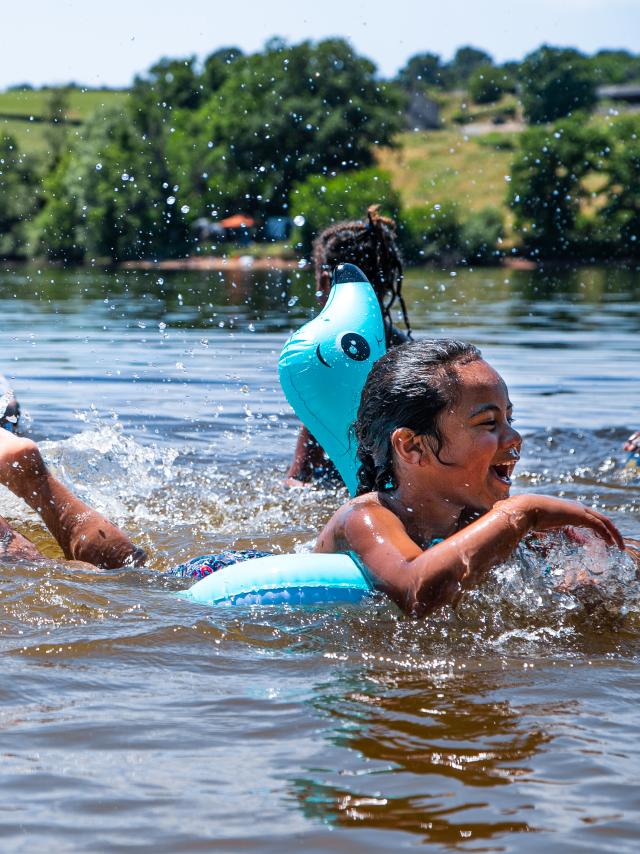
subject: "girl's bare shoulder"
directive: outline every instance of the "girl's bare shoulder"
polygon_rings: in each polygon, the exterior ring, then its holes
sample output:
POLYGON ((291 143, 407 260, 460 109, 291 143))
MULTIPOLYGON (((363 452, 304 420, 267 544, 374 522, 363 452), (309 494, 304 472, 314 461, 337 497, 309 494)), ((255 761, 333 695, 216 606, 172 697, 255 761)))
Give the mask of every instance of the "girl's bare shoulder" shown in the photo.
POLYGON ((341 506, 334 514, 320 534, 317 541, 316 550, 324 552, 338 551, 350 545, 354 535, 360 530, 370 536, 380 526, 403 526, 397 516, 380 500, 379 493, 371 492, 351 499, 341 506))

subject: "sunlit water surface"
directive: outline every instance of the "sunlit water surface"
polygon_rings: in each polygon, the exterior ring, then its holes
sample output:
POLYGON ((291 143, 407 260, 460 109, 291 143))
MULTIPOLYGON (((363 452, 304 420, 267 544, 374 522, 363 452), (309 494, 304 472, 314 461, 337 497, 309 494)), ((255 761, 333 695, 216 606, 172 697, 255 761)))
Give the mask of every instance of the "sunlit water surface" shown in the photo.
MULTIPOLYGON (((499 569, 455 610, 415 623, 381 599, 363 607, 279 610, 214 610, 181 601, 170 594, 183 583, 157 573, 190 556, 231 545, 290 550, 305 547, 345 496, 339 489, 286 490, 282 482, 297 426, 278 386, 275 362, 286 335, 315 310, 309 273, 172 274, 15 268, 0 273, 0 370, 10 377, 24 407, 23 429, 39 441, 50 464, 83 497, 127 528, 151 555, 149 570, 93 574, 66 567, 39 520, 0 487, 0 511, 54 559, 46 568, 3 564, 0 584, 2 671, 0 690, 3 810, 0 820, 1 850, 116 850, 147 845, 155 850, 386 851, 430 843, 439 848, 484 851, 638 850, 640 746, 640 604, 632 569, 617 555, 602 555, 587 567, 604 592, 594 604, 561 594, 536 560, 524 554, 499 569)), ((636 272, 586 269, 549 275, 499 270, 412 273, 405 287, 417 334, 458 336, 479 345, 508 381, 525 447, 515 488, 579 498, 608 512, 627 535, 640 537, 640 482, 624 471, 621 443, 632 427, 640 427, 640 280, 636 272)), ((577 563, 576 548, 557 542, 559 562, 577 563)))

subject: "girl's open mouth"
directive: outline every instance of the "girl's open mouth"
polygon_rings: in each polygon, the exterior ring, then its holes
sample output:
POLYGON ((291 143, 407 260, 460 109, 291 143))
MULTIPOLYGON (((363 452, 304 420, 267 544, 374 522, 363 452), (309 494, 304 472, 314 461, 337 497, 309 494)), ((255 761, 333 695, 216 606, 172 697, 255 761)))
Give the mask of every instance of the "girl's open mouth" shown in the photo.
POLYGON ((515 462, 511 462, 507 463, 504 463, 491 466, 492 471, 499 480, 507 485, 511 485, 511 476, 515 467, 515 462))

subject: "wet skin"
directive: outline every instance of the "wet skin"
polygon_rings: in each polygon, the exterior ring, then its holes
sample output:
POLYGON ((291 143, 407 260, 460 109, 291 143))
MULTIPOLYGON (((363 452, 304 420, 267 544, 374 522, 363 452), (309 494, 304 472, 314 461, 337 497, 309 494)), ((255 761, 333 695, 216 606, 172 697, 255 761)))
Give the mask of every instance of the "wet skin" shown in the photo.
MULTIPOLYGON (((133 543, 126 534, 83 502, 53 476, 46 466, 36 444, 31 440, 14 435, 0 428, 0 483, 22 499, 39 514, 58 543, 67 559, 76 560, 106 569, 141 564, 145 559, 145 553, 133 543)), ((41 560, 43 556, 32 543, 16 532, 0 516, 0 553, 3 558, 41 560)))
POLYGON ((456 400, 438 419, 444 446, 438 454, 425 437, 401 426, 390 435, 397 488, 385 493, 370 493, 349 501, 337 511, 320 535, 316 545, 316 552, 354 552, 371 574, 374 584, 389 595, 404 611, 418 617, 447 603, 454 603, 463 589, 476 585, 491 567, 505 560, 527 533, 568 526, 592 528, 608 544, 624 548, 622 537, 613 524, 601 514, 577 503, 538 495, 510 496, 511 477, 523 441, 512 425, 512 410, 504 380, 486 362, 480 360, 457 368, 460 389, 456 400), (435 538, 444 541, 429 547, 435 538))

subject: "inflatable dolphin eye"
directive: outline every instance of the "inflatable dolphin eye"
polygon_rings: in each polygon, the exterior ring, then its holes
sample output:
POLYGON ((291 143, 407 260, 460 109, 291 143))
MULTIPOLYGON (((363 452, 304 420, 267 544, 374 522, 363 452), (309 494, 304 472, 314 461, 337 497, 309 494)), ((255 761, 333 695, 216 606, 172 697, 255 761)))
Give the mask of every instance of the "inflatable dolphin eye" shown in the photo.
POLYGON ((334 271, 332 286, 327 302, 318 316, 293 333, 284 346, 279 361, 279 375, 284 394, 298 417, 320 444, 338 470, 351 494, 356 494, 358 468, 356 439, 350 435, 350 427, 355 420, 363 386, 373 364, 385 351, 385 334, 381 310, 373 288, 362 271, 353 264, 340 264, 334 271))

